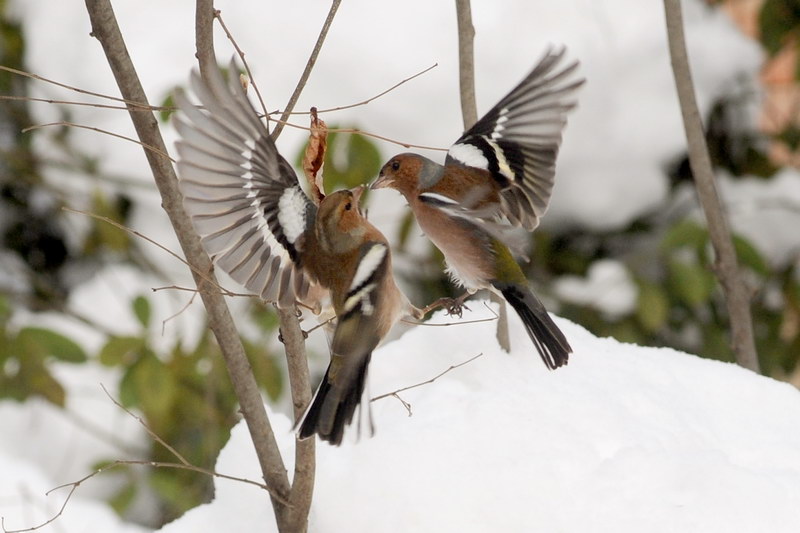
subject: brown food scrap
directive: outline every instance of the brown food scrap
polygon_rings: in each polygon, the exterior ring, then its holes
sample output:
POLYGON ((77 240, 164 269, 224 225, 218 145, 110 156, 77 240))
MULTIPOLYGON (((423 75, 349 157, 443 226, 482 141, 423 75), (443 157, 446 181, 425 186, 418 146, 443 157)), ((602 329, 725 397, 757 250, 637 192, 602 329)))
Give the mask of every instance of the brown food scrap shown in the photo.
POLYGON ((318 118, 316 107, 311 107, 311 126, 309 140, 302 162, 302 167, 306 177, 311 187, 311 196, 315 203, 319 204, 321 200, 325 196, 323 178, 321 170, 324 162, 325 153, 327 142, 327 127, 324 121, 318 118))

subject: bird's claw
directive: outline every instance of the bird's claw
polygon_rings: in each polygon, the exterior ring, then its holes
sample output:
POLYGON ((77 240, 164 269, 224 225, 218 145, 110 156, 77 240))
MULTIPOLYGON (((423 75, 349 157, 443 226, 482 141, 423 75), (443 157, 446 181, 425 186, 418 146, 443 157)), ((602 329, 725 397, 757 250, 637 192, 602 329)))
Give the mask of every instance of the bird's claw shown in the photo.
POLYGON ((464 304, 464 300, 461 298, 444 298, 445 302, 444 302, 443 306, 448 316, 454 316, 458 318, 462 318, 464 309, 471 310, 469 307, 464 304))
POLYGON ((423 310, 423 315, 433 310, 441 308, 444 309, 447 315, 461 318, 463 314, 463 309, 471 310, 463 303, 465 298, 461 297, 456 298, 446 297, 441 297, 423 310))

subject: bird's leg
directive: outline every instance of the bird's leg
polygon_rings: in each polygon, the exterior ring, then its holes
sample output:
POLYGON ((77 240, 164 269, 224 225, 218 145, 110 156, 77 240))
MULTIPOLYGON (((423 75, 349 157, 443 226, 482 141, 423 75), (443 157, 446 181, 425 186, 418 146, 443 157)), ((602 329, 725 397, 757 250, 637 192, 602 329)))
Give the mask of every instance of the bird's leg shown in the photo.
POLYGON ((422 311, 423 316, 435 309, 444 308, 449 316, 456 316, 461 319, 464 307, 465 309, 470 310, 463 302, 473 293, 467 291, 458 297, 454 298, 444 297, 438 299, 424 308, 422 311))

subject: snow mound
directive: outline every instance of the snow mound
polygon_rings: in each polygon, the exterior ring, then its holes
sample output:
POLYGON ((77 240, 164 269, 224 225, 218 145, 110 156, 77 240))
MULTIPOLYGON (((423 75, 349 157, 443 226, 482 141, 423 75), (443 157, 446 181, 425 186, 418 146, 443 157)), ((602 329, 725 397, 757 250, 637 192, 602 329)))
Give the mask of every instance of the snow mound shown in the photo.
MULTIPOLYGON (((355 427, 340 449, 319 443, 316 489, 310 517, 310 531, 386 532, 407 531, 564 531, 660 531, 796 531, 800 512, 800 392, 786 384, 751 373, 735 365, 706 360, 669 349, 644 348, 595 337, 577 325, 556 318, 575 350, 568 367, 549 373, 539 360, 516 317, 511 318, 512 353, 506 354, 496 345, 493 321, 441 327, 418 327, 375 352, 371 369, 372 394, 376 396, 427 380, 479 353, 483 355, 430 383, 399 393, 414 415, 392 396, 372 403, 377 432, 373 438, 354 439, 355 427)), ((162 529, 163 533, 274 530, 272 511, 264 492, 238 482, 220 480, 215 501, 195 509, 162 529)), ((240 422, 218 460, 217 471, 258 480, 260 474, 246 428, 240 422)), ((283 415, 270 415, 291 472, 291 422, 283 415)), ((492 314, 478 302, 462 321, 480 320, 492 314)), ((451 319, 438 315, 433 323, 445 323, 451 319)))

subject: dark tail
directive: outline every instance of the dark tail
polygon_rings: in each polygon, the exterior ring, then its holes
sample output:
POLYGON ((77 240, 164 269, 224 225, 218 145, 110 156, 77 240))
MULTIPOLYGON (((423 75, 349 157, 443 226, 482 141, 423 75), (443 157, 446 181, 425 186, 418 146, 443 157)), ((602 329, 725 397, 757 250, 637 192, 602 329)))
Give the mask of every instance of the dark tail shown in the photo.
MULTIPOLYGON (((348 386, 343 391, 334 386, 329 377, 331 369, 330 365, 310 405, 299 424, 299 438, 303 439, 318 434, 321 439, 338 446, 343 440, 344 430, 352 421, 356 410, 361 403, 365 387, 370 354, 366 357, 348 386)), ((368 415, 371 432, 372 428, 372 417, 368 415)), ((362 408, 368 409, 368 404, 362 408)))
POLYGON ((543 305, 533 293, 526 287, 518 285, 496 282, 492 284, 498 289, 520 317, 530 338, 537 349, 545 365, 552 370, 567 364, 569 356, 572 350, 564 335, 549 316, 543 305))

